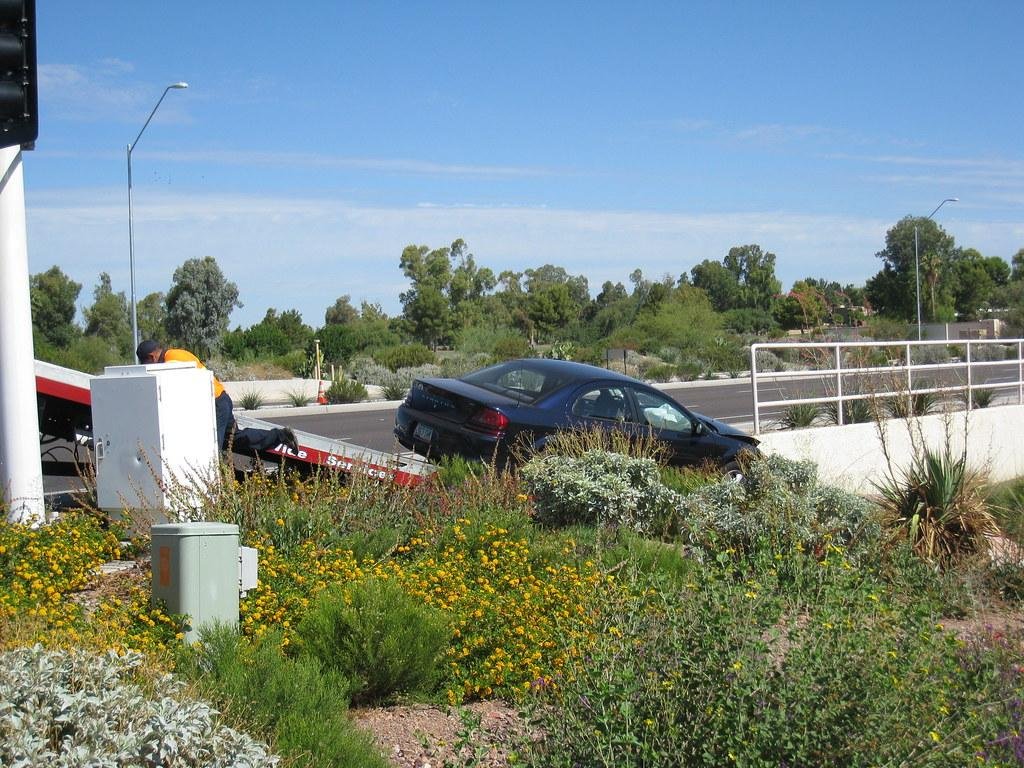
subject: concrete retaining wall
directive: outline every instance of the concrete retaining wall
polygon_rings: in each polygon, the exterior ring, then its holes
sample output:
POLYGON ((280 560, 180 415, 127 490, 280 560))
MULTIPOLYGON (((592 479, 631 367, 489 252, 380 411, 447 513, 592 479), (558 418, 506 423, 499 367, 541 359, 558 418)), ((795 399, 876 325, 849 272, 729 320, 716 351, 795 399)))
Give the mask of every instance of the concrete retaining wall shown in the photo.
POLYGON ((813 428, 766 433, 759 436, 762 451, 767 454, 776 454, 797 460, 810 460, 817 463, 821 480, 857 493, 872 493, 874 484, 884 477, 891 461, 894 467, 904 468, 922 447, 942 450, 948 433, 954 451, 959 455, 966 439, 968 461, 971 467, 986 471, 992 481, 1005 481, 1024 475, 1024 405, 1008 405, 965 411, 873 423, 813 428))
MULTIPOLYGON (((308 404, 315 404, 318 392, 318 381, 311 379, 296 378, 283 380, 264 380, 230 381, 223 382, 225 388, 232 399, 236 408, 241 408, 241 399, 247 393, 254 392, 260 395, 264 406, 278 406, 291 405, 291 393, 300 393, 306 397, 308 404)), ((367 388, 369 400, 382 398, 381 388, 370 384, 367 388)), ((325 391, 331 384, 331 380, 324 380, 322 384, 325 391)))

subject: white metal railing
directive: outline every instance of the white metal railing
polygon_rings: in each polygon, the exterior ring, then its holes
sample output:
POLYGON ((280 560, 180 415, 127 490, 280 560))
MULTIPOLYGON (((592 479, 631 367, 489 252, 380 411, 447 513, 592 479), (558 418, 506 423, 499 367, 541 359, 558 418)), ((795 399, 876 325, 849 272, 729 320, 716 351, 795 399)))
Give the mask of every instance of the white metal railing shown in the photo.
POLYGON ((965 339, 959 340, 792 343, 778 342, 753 344, 750 349, 754 428, 754 434, 761 434, 762 410, 801 403, 834 404, 837 424, 844 424, 844 404, 856 400, 906 397, 911 409, 915 395, 933 393, 941 395, 963 394, 968 410, 972 407, 975 391, 1016 388, 1017 403, 1024 404, 1024 339, 965 339), (793 396, 779 389, 782 399, 764 400, 759 391, 767 380, 777 384, 796 380, 817 381, 825 393, 808 396, 793 396), (789 370, 759 371, 757 353, 763 350, 780 351, 818 367, 797 367, 789 370), (1015 373, 1009 381, 989 382, 980 378, 984 370, 997 368, 1015 373), (936 382, 933 377, 945 373, 957 374, 952 382, 936 382), (996 355, 995 347, 1002 347, 1001 359, 989 359, 996 355), (914 362, 921 357, 927 358, 924 362, 914 362), (993 351, 985 353, 979 351, 987 348, 993 351))

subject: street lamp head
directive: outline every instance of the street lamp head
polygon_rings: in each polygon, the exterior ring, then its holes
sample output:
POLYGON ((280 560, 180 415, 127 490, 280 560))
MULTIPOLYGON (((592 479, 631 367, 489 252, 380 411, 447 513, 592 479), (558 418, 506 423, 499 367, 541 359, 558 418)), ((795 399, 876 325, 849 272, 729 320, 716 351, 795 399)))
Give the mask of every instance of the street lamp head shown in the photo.
POLYGON ((167 88, 174 89, 186 89, 190 86, 185 82, 179 82, 171 84, 167 88))
POLYGON ((959 198, 955 197, 951 197, 953 198, 948 198, 942 202, 959 202, 959 198))

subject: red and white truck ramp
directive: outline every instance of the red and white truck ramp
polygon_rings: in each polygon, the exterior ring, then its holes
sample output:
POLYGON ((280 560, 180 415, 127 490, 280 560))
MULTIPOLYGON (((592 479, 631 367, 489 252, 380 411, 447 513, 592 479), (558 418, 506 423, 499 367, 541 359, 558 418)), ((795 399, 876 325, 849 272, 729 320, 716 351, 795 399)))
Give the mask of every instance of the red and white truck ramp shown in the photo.
MULTIPOLYGON (((437 469, 420 455, 410 452, 389 453, 303 431, 293 430, 299 446, 296 452, 280 444, 260 457, 279 462, 285 461, 297 468, 311 470, 319 467, 391 481, 403 485, 416 485, 437 469)), ((79 446, 92 440, 91 394, 92 375, 37 360, 35 370, 41 441, 64 440, 79 446)), ((246 414, 236 414, 235 419, 240 428, 272 429, 281 425, 260 420, 246 414)), ((68 471, 58 471, 53 474, 74 474, 68 471)))

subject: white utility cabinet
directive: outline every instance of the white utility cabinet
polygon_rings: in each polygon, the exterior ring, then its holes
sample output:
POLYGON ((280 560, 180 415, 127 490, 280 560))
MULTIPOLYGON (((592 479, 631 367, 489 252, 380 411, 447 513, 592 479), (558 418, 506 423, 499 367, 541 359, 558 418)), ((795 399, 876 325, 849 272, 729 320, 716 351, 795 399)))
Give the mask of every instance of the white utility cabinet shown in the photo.
POLYGON ((187 518, 186 509, 198 506, 198 496, 217 476, 218 451, 212 373, 191 363, 173 363, 107 367, 102 375, 91 379, 91 395, 98 507, 116 514, 126 509, 143 511, 152 523, 187 518))

